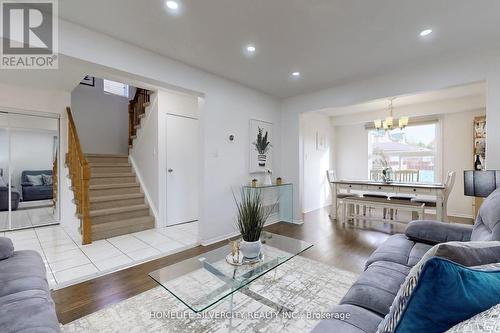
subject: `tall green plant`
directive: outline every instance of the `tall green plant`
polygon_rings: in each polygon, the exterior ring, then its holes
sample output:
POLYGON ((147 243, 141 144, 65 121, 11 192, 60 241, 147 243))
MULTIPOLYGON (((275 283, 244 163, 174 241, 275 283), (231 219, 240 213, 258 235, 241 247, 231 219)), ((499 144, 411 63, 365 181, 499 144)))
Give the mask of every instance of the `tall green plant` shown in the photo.
POLYGON ((258 241, 265 223, 277 203, 277 201, 271 209, 267 209, 263 204, 262 199, 261 192, 257 190, 242 190, 240 202, 234 196, 238 211, 237 218, 237 226, 244 240, 250 242, 258 241))
POLYGON ((253 144, 260 155, 261 154, 266 154, 269 149, 271 146, 270 142, 268 140, 268 132, 266 132, 263 136, 263 129, 259 127, 258 126, 258 130, 257 139, 253 144))

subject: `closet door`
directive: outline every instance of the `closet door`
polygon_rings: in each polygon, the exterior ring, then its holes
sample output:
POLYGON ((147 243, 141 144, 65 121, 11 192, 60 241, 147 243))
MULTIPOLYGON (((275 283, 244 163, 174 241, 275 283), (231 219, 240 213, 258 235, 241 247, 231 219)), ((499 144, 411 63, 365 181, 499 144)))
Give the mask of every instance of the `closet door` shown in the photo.
POLYGON ((198 120, 196 119, 168 114, 166 117, 166 138, 167 142, 166 146, 167 168, 167 205, 166 209, 167 221, 167 225, 171 225, 198 220, 198 199, 199 183, 198 179, 199 161, 198 120))
POLYGON ((8 114, 0 112, 0 231, 9 230, 10 228, 10 208, 11 194, 9 190, 10 186, 9 173, 9 141, 8 118, 8 114))
POLYGON ((10 170, 12 190, 11 213, 11 229, 18 229, 45 225, 57 223, 59 219, 57 203, 57 169, 59 133, 58 119, 27 115, 9 114, 10 150, 10 170), (18 196, 15 200, 14 195, 18 196))

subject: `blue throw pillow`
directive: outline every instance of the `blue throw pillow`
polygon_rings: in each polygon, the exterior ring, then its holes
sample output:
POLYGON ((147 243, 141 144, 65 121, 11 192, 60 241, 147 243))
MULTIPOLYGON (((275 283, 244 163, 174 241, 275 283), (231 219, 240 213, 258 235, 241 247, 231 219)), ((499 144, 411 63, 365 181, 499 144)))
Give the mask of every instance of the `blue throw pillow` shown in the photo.
POLYGON ((424 264, 416 286, 409 300, 395 329, 396 333, 413 332, 420 332, 431 333, 443 332, 461 322, 500 303, 500 270, 484 271, 468 268, 448 260, 437 257, 433 257, 424 264))

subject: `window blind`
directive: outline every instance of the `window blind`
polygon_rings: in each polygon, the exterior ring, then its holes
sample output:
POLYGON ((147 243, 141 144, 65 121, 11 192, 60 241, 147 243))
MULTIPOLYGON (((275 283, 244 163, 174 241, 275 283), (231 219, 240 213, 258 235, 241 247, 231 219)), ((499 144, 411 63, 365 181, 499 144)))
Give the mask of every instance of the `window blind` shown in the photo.
POLYGON ((124 97, 128 98, 128 85, 123 83, 118 82, 104 79, 104 92, 124 97))

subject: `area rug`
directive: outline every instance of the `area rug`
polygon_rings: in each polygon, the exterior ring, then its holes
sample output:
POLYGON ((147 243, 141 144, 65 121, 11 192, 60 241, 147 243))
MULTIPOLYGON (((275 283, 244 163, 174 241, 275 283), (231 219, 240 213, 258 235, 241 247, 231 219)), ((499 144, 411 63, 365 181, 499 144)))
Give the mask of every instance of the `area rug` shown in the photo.
POLYGON ((291 314, 279 314, 273 309, 238 292, 233 295, 233 312, 229 312, 230 302, 229 297, 198 315, 191 311, 162 287, 158 287, 62 326, 62 332, 101 332, 125 332, 129 333, 160 332, 182 332, 199 333, 232 332, 244 333, 253 332, 309 332, 329 310, 341 300, 356 279, 356 274, 335 268, 303 257, 298 256, 249 284, 250 289, 271 300, 294 310, 291 314))

